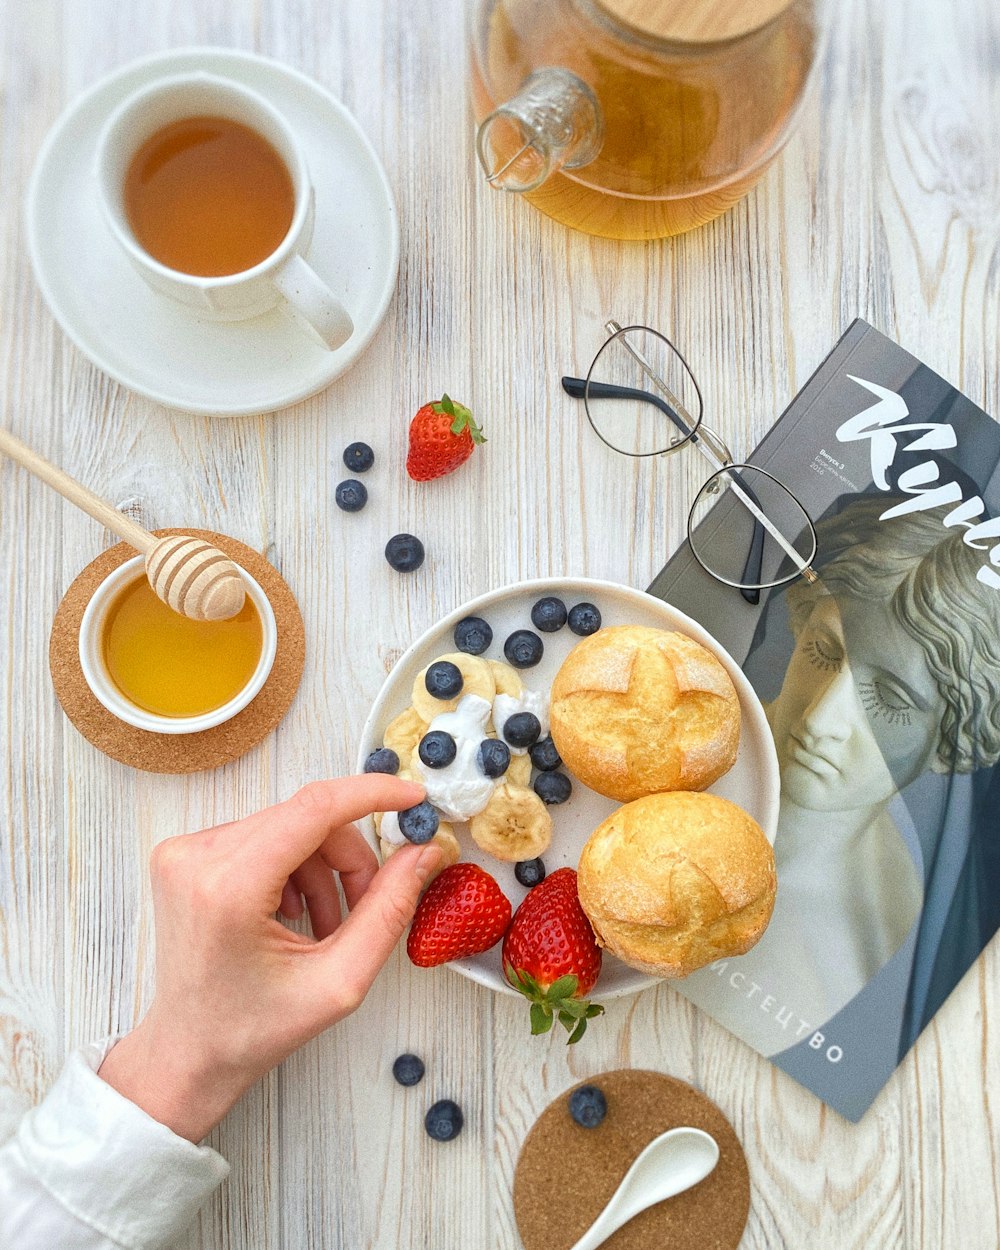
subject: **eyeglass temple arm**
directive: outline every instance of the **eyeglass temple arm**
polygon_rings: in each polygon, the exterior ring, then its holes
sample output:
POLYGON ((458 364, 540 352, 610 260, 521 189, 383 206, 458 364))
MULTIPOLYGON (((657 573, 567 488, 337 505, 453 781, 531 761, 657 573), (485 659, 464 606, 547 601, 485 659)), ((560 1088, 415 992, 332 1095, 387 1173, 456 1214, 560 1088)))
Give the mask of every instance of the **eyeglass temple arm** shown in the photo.
MULTIPOLYGON (((589 386, 585 379, 563 376, 561 381, 564 391, 573 398, 584 398, 589 395, 597 399, 628 399, 652 403, 669 417, 676 427, 683 433, 690 436, 690 429, 669 404, 658 396, 640 389, 590 381, 589 386)), ((751 542, 742 576, 749 581, 759 581, 761 572, 764 534, 763 527, 755 517, 751 542)), ((757 588, 741 587, 740 592, 745 601, 754 606, 759 605, 760 592, 757 588)), ((759 502, 747 486, 742 486, 748 497, 759 507, 759 502)))
POLYGON ((691 429, 666 401, 651 393, 640 389, 590 381, 589 388, 585 379, 562 377, 561 382, 564 390, 573 398, 584 398, 588 395, 596 399, 614 399, 618 398, 649 402, 665 414, 685 437, 692 437, 691 429))
MULTIPOLYGON (((765 528, 754 517, 751 541, 741 576, 745 582, 758 583, 761 579, 765 528)), ((755 585, 740 587, 740 594, 750 606, 758 606, 760 601, 760 589, 755 585)), ((760 508, 759 501, 752 491, 744 484, 743 489, 751 500, 760 508)))

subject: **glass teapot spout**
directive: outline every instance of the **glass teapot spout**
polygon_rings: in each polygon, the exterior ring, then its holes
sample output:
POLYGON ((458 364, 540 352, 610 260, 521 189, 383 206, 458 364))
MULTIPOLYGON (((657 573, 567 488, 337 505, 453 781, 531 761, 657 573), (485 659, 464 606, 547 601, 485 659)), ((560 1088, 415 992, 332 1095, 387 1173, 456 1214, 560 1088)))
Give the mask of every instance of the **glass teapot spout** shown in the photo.
POLYGON ((562 168, 573 169, 588 164, 598 155, 603 141, 603 118, 598 100, 589 86, 569 70, 558 68, 543 68, 531 74, 514 97, 494 110, 480 125, 477 137, 477 153, 490 186, 507 191, 527 192, 537 189, 553 173, 562 168))

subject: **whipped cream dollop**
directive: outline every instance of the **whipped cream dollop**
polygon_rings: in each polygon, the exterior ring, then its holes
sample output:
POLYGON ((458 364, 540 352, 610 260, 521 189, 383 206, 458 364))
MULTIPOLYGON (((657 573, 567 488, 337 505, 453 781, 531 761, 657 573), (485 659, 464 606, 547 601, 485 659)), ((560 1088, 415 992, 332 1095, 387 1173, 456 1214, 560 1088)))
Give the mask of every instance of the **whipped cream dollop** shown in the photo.
MULTIPOLYGON (((497 694, 493 702, 493 722, 499 737, 503 738, 503 726, 510 717, 519 713, 533 713, 539 721, 541 727, 540 738, 546 737, 549 733, 549 697, 541 692, 525 689, 521 695, 516 697, 504 694, 497 694)), ((512 746, 508 743, 512 755, 524 755, 529 748, 512 746)))
POLYGON ((400 829, 397 811, 388 811, 383 813, 379 828, 379 837, 394 845, 404 845, 407 841, 400 829))
MULTIPOLYGON (((415 752, 410 766, 415 779, 425 787, 427 800, 448 820, 464 822, 483 811, 488 804, 496 787, 504 783, 507 774, 495 779, 485 776, 478 763, 479 748, 495 726, 496 735, 502 738, 502 727, 510 717, 521 712, 531 712, 539 719, 542 738, 549 734, 549 700, 547 694, 525 689, 519 697, 497 694, 492 703, 474 693, 463 696, 453 711, 443 713, 434 718, 425 732, 442 731, 449 734, 456 743, 456 758, 444 768, 435 769, 426 767, 415 752)), ((381 838, 394 845, 405 843, 396 812, 385 812, 382 817, 379 833, 381 838)), ((508 745, 512 755, 524 755, 528 749, 508 745)))
POLYGON ((434 718, 426 732, 442 731, 451 735, 456 744, 456 758, 444 768, 428 768, 415 756, 412 766, 415 776, 426 788, 428 801, 449 820, 466 821, 486 808, 496 783, 482 773, 477 761, 479 747, 488 734, 487 730, 493 709, 490 702, 477 695, 470 694, 462 697, 454 711, 443 713, 434 718))

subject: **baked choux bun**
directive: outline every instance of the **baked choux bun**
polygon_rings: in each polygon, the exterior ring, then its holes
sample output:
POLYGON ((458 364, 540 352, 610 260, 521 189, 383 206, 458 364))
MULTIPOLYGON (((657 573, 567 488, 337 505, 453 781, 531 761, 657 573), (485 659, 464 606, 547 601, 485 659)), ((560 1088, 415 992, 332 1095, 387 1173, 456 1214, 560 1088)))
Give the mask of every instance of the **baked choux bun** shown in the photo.
POLYGON ((682 977, 720 957, 743 954, 759 940, 770 919, 777 887, 773 850, 758 823, 739 806, 714 794, 675 792, 647 796, 621 807, 596 829, 583 848, 578 867, 578 895, 601 946, 632 967, 659 977, 682 977))
POLYGON ((735 761, 740 733, 740 704, 733 682, 720 661, 700 643, 680 633, 641 626, 606 627, 579 642, 565 659, 552 684, 550 708, 551 735, 566 767, 592 790, 623 802, 661 791, 704 789, 725 773, 735 761))

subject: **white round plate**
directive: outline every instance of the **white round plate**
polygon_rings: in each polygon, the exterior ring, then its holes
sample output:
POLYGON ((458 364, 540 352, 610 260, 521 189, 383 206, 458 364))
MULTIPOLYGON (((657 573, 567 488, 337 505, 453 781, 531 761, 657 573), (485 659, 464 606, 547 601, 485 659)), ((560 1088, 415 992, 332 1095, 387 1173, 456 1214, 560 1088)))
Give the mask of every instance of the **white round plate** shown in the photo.
MULTIPOLYGON (((598 606, 604 626, 634 624, 679 631, 697 640, 719 657, 735 683, 743 713, 737 762, 709 791, 739 803, 758 821, 770 841, 774 840, 778 813, 779 771, 773 740, 760 701, 737 663, 706 630, 680 611, 649 594, 608 582, 575 578, 524 581, 489 593, 461 606, 427 631, 403 655, 388 676, 364 726, 358 759, 359 773, 369 753, 381 745, 383 732, 394 717, 411 705, 411 690, 416 675, 439 655, 455 651, 453 632, 456 622, 471 614, 487 619, 495 637, 484 657, 503 660, 503 642, 516 628, 531 628, 530 607, 545 594, 560 596, 568 607, 585 600, 598 606)), ((580 853, 590 834, 620 804, 589 789, 574 777, 572 797, 564 804, 550 808, 553 819, 553 842, 543 857, 548 873, 562 866, 576 867, 580 853)), ((579 638, 566 627, 556 633, 541 635, 545 647, 541 664, 519 673, 526 688, 548 690, 562 662, 579 638)), ((600 1000, 633 993, 659 982, 605 954, 601 976, 592 998, 600 1000)), ((455 826, 465 860, 475 862, 493 875, 516 908, 527 891, 515 880, 513 864, 503 863, 479 850, 464 824, 455 826)), ((478 956, 452 963, 455 970, 494 990, 515 993, 503 977, 498 946, 478 956)), ((365 833, 378 850, 374 823, 365 821, 365 833)))
POLYGON ((317 393, 347 369, 368 344, 384 316, 395 287, 399 252, 399 227, 392 191, 375 151, 351 114, 317 82, 278 62, 233 49, 195 48, 162 53, 133 62, 95 84, 58 119, 39 153, 27 196, 28 242, 35 275, 51 311, 69 338, 95 365, 132 390, 169 407, 199 414, 233 416, 273 411, 317 393), (153 292, 114 241, 100 211, 94 167, 97 138, 109 113, 132 92, 163 77, 196 70, 208 71, 258 90, 282 113, 302 142, 315 191, 316 212, 314 236, 306 257, 350 311, 356 330, 344 346, 334 352, 322 348, 284 306, 242 323, 208 322, 164 295, 153 292))

